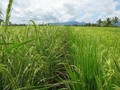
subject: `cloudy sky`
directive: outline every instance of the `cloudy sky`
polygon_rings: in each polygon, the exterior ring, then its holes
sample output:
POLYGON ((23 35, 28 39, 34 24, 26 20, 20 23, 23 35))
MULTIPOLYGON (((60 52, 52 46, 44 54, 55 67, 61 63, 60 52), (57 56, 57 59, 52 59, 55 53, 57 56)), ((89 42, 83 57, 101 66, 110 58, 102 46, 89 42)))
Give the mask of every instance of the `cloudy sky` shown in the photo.
MULTIPOLYGON (((12 23, 26 23, 30 20, 33 20, 37 22, 37 23, 58 22, 74 21, 83 22, 95 22, 100 18, 104 19, 107 17, 111 17, 116 16, 120 17, 120 0, 14 0, 14 1, 11 14, 11 19, 10 19, 12 23)), ((3 19, 5 15, 4 14, 9 0, 0 0, 0 6, 2 10, 3 14, 2 18, 3 16, 3 19)))

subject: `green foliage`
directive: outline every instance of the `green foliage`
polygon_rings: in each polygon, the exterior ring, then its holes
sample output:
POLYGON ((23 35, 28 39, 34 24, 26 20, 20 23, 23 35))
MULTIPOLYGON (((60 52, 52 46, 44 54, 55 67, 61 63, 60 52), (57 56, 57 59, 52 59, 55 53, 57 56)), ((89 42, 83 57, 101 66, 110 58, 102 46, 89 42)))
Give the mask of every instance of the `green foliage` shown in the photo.
MULTIPOLYGON (((55 90, 60 89, 67 90, 65 89, 74 90, 112 90, 116 89, 116 90, 120 87, 119 83, 120 77, 120 63, 119 65, 120 57, 120 47, 119 49, 120 42, 119 38, 120 32, 118 28, 110 28, 76 27, 69 27, 63 26, 65 27, 49 26, 38 26, 32 21, 33 25, 29 25, 24 27, 9 27, 7 31, 6 35, 1 35, 0 48, 0 71, 1 75, 0 82, 1 80, 0 86, 1 90, 4 89, 13 89, 22 90, 31 89, 31 90, 35 89, 46 90, 50 89, 55 90), (4 58, 4 62, 2 62, 3 60, 4 58)), ((4 28, 0 28, 2 32, 4 28)))
POLYGON ((100 19, 96 22, 98 26, 110 27, 115 25, 114 24, 118 23, 120 20, 119 18, 115 16, 116 17, 111 18, 107 17, 105 21, 104 19, 103 21, 100 19))
POLYGON ((70 32, 67 37, 67 41, 71 42, 68 45, 68 51, 69 55, 68 60, 69 63, 65 64, 67 72, 68 72, 69 79, 71 80, 71 83, 66 83, 71 86, 71 90, 114 90, 115 87, 115 90, 120 87, 119 83, 120 81, 120 73, 119 68, 120 70, 120 63, 119 65, 120 59, 120 47, 119 49, 120 42, 119 37, 120 39, 120 31, 117 29, 113 28, 89 28, 83 27, 85 28, 73 28, 70 32))
POLYGON ((0 18, 2 14, 2 13, 1 9, 0 12, 0 18))
POLYGON ((97 22, 98 26, 101 26, 102 22, 102 20, 100 18, 97 22))
MULTIPOLYGON (((36 25, 34 21, 30 20, 31 25, 23 27, 8 27, 10 16, 11 9, 13 0, 9 0, 8 8, 7 8, 5 24, 5 29, 3 27, 0 27, 0 90, 119 90, 120 88, 120 50, 119 45, 120 47, 120 32, 119 28, 94 28, 83 27, 49 26, 40 26, 36 25), (5 35, 4 32, 3 30, 5 30, 5 35)), ((104 23, 105 26, 111 26, 111 19, 108 17, 104 23)), ((101 20, 99 20, 99 25, 101 20)), ((92 24, 87 24, 90 25, 92 24)))
POLYGON ((0 26, 1 24, 3 21, 4 20, 0 19, 0 26))
MULTIPOLYGON (((58 76, 61 77, 60 74, 61 71, 65 71, 64 67, 59 63, 65 62, 65 53, 63 53, 64 51, 64 40, 65 32, 63 31, 65 28, 64 29, 56 27, 46 27, 48 26, 40 27, 34 24, 35 26, 19 27, 10 27, 7 31, 6 36, 4 41, 4 36, 1 35, 0 48, 0 62, 7 66, 8 70, 14 81, 13 84, 17 87, 14 87, 19 90, 19 89, 26 88, 42 88, 51 88, 55 89, 56 88, 60 88, 58 84, 55 85, 55 83, 63 83, 59 80, 58 76), (4 57, 4 62, 3 60, 4 57), (4 42, 5 40, 5 44, 4 42)), ((4 90, 7 86, 7 89, 14 89, 10 84, 10 82, 4 79, 0 79, 0 81, 3 81, 1 85, 0 85, 4 90)), ((65 87, 64 85, 63 89, 65 87)))
POLYGON ((112 18, 112 22, 116 24, 118 21, 119 23, 119 18, 115 16, 115 17, 112 18))
POLYGON ((0 7, 0 26, 3 21, 1 18, 2 14, 2 11, 0 7))
POLYGON ((107 26, 107 27, 112 25, 111 18, 106 18, 106 22, 105 26, 107 26))

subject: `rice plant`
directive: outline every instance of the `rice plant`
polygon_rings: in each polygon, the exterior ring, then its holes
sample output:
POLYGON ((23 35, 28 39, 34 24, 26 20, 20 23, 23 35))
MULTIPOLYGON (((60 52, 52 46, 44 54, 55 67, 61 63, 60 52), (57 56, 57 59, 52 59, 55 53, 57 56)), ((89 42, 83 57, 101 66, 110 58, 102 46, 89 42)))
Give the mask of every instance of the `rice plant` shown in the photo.
POLYGON ((29 25, 25 26, 14 26, 9 27, 8 25, 10 18, 10 16, 13 0, 9 0, 9 2, 6 14, 5 25, 4 27, 0 27, 0 90, 119 90, 120 88, 120 38, 120 32, 119 28, 115 28, 83 27, 78 27, 58 26, 46 26, 48 25, 39 26, 32 20, 30 20, 29 25))
POLYGON ((85 90, 119 90, 120 84, 119 85, 120 79, 120 75, 119 71, 120 67, 119 61, 120 63, 120 56, 119 58, 120 52, 119 54, 120 48, 119 49, 120 43, 120 39, 119 41, 120 32, 115 32, 119 29, 113 28, 101 28, 102 29, 101 31, 100 28, 98 28, 73 28, 73 29, 69 35, 68 37, 68 41, 71 42, 67 45, 69 46, 68 50, 70 55, 69 56, 68 61, 69 59, 69 64, 65 65, 70 79, 71 79, 71 83, 69 84, 72 90, 80 90, 78 89, 85 90), (100 29, 98 30, 96 29, 100 29))
POLYGON ((6 13, 5 22, 5 34, 9 23, 9 22, 11 14, 12 4, 13 4, 13 0, 9 0, 9 1, 6 13))

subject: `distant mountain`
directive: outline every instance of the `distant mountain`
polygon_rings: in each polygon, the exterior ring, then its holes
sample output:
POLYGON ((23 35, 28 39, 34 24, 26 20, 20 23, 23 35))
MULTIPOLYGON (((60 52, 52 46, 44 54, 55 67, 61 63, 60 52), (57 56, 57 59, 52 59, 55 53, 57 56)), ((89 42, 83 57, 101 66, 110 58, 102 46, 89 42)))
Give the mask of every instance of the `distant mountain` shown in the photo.
POLYGON ((64 22, 52 23, 47 23, 50 25, 71 25, 69 26, 76 25, 85 25, 87 23, 83 22, 71 21, 67 21, 69 22, 64 22))
POLYGON ((115 23, 112 25, 116 26, 120 26, 120 22, 116 23, 115 25, 115 23))

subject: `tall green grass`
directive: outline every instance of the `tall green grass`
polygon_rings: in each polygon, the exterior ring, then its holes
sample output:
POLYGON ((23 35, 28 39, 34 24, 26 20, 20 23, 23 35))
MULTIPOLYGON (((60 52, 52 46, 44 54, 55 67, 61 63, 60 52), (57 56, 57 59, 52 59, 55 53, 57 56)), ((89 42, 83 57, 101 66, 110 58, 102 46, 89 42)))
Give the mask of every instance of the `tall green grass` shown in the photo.
MULTIPOLYGON (((0 70, 1 76, 0 81, 0 86, 1 90, 8 89, 13 89, 24 90, 28 89, 35 90, 33 89, 48 90, 48 89, 55 90, 59 89, 80 90, 78 89, 87 90, 119 90, 120 86, 119 81, 120 83, 120 46, 119 48, 120 42, 119 38, 120 36, 119 28, 91 28, 83 27, 85 28, 77 27, 72 27, 38 26, 33 26, 29 25, 25 27, 9 27, 6 34, 7 38, 5 38, 6 44, 4 44, 4 38, 3 40, 4 35, 1 35, 0 48, 1 49, 0 54, 0 70), (4 56, 4 64, 2 62, 4 56), (8 47, 3 49, 3 46, 8 47), (4 50, 4 54, 2 53, 4 50)), ((3 29, 5 28, 0 28, 3 29)))
POLYGON ((13 1, 14 0, 9 0, 8 5, 6 12, 5 23, 5 34, 10 20, 11 12, 13 1))
POLYGON ((5 23, 5 27, 0 27, 0 90, 119 90, 120 88, 120 38, 120 32, 119 28, 111 28, 79 27, 56 26, 40 26, 36 25, 34 21, 30 20, 31 25, 23 26, 8 26, 13 0, 9 0, 8 8, 7 9, 5 23))
POLYGON ((74 90, 115 90, 119 90, 120 88, 120 70, 119 72, 120 66, 120 43, 119 37, 120 39, 120 33, 119 29, 113 28, 73 28, 68 35, 68 39, 67 40, 69 41, 68 48, 69 55, 68 60, 69 60, 69 64, 65 65, 69 76, 69 78, 71 81, 70 85, 69 83, 71 89, 74 90))
MULTIPOLYGON (((60 72, 65 70, 60 63, 65 62, 65 56, 63 52, 64 45, 63 40, 64 42, 64 36, 65 34, 63 30, 60 30, 63 28, 53 27, 49 27, 49 28, 45 26, 43 27, 36 26, 36 28, 33 27, 35 26, 28 26, 27 28, 23 27, 9 27, 7 37, 8 37, 5 41, 10 43, 8 44, 6 44, 7 48, 4 48, 4 65, 6 65, 6 69, 13 79, 10 81, 9 82, 4 79, 4 76, 1 72, 2 77, 1 81, 2 81, 1 85, 1 89, 15 89, 9 84, 13 82, 16 87, 14 88, 18 89, 18 90, 23 88, 24 90, 28 88, 28 89, 32 88, 50 88, 50 87, 54 89, 55 88, 60 86, 62 84, 54 85, 54 84, 62 81, 59 80, 59 78, 61 73, 60 72), (37 37, 36 39, 36 35, 35 30, 37 30, 37 37), (40 28, 40 30, 37 29, 40 28), (17 32, 16 30, 17 28, 17 32), (53 83, 53 87, 52 85, 53 83)), ((0 61, 2 61, 3 54, 0 54, 0 61)), ((5 45, 4 44, 1 44, 1 47, 5 45)), ((64 87, 64 85, 61 86, 64 87)))

